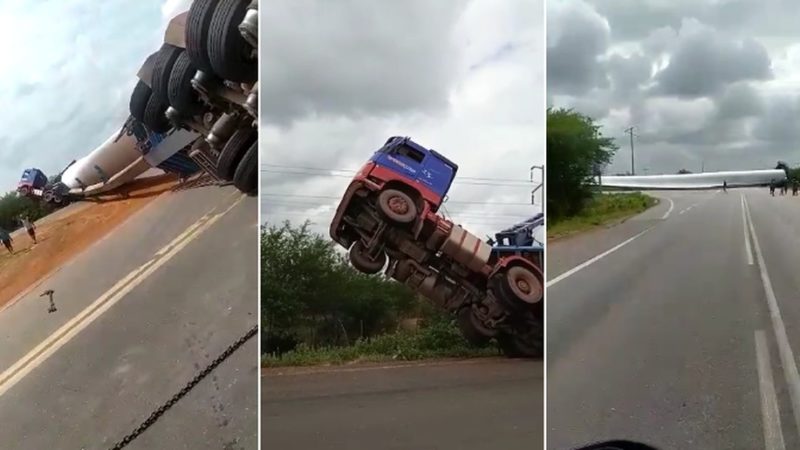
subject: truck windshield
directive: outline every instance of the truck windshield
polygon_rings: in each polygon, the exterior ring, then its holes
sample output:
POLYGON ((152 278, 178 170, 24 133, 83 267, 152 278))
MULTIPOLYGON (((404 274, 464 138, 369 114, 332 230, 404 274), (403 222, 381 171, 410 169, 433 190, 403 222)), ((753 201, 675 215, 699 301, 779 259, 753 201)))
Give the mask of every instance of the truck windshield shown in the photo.
POLYGON ((424 153, 410 147, 406 145, 401 145, 396 147, 392 153, 409 159, 421 165, 425 157, 424 153))

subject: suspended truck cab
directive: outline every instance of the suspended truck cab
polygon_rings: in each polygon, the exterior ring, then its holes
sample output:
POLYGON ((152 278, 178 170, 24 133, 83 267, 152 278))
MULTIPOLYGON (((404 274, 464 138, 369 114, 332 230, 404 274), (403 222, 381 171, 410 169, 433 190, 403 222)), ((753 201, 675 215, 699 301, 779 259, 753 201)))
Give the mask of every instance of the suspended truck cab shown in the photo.
POLYGON ((389 276, 413 289, 455 316, 465 337, 477 343, 494 337, 505 353, 511 356, 540 357, 543 350, 543 274, 538 259, 521 250, 510 252, 499 251, 462 227, 437 214, 457 173, 458 166, 436 151, 425 148, 406 137, 391 137, 367 162, 350 183, 338 207, 330 228, 332 239, 349 250, 350 263, 359 271, 374 274, 383 271, 389 276))

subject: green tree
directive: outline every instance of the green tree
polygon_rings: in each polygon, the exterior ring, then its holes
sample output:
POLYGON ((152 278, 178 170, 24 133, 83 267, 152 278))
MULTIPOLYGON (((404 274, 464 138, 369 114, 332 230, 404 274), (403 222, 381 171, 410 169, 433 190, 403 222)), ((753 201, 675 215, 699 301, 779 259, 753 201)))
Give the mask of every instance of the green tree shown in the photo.
POLYGON ((402 317, 415 310, 417 302, 412 292, 400 284, 380 276, 368 276, 354 270, 330 240, 309 231, 307 223, 296 228, 287 223, 280 226, 264 226, 261 232, 261 310, 263 347, 268 353, 286 351, 301 341, 311 346, 348 345, 358 338, 369 337, 395 328, 402 317))
POLYGON ((581 211, 586 201, 592 194, 593 177, 599 173, 601 167, 609 163, 618 147, 614 143, 613 139, 602 136, 599 126, 589 117, 568 109, 547 109, 547 197, 548 219, 554 220, 573 215, 581 211))
POLYGON ((38 201, 28 197, 19 196, 16 192, 8 192, 0 197, 0 227, 9 230, 13 230, 21 226, 18 219, 22 214, 33 220, 39 219, 54 211, 54 207, 43 202, 38 201))

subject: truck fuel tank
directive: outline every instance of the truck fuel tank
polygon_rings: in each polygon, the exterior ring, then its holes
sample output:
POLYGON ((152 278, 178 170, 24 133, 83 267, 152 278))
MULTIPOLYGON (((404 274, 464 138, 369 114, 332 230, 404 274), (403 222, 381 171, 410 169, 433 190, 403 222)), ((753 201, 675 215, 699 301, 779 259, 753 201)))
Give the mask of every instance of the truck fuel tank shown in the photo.
POLYGON ((452 225, 451 229, 441 246, 439 250, 448 255, 458 262, 474 272, 483 272, 491 256, 491 246, 459 225, 452 225))

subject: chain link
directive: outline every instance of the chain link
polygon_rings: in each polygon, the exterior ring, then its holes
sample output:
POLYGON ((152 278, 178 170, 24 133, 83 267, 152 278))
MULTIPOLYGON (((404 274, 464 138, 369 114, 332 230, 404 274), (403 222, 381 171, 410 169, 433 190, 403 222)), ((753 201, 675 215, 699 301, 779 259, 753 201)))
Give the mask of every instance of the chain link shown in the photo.
POLYGON ((182 388, 179 392, 174 395, 166 402, 159 407, 145 420, 129 434, 111 448, 111 450, 120 450, 128 445, 151 426, 168 410, 172 407, 195 387, 201 381, 206 377, 218 366, 229 357, 248 340, 255 336, 258 332, 258 325, 254 325, 248 332, 232 344, 215 359, 186 384, 182 388))

